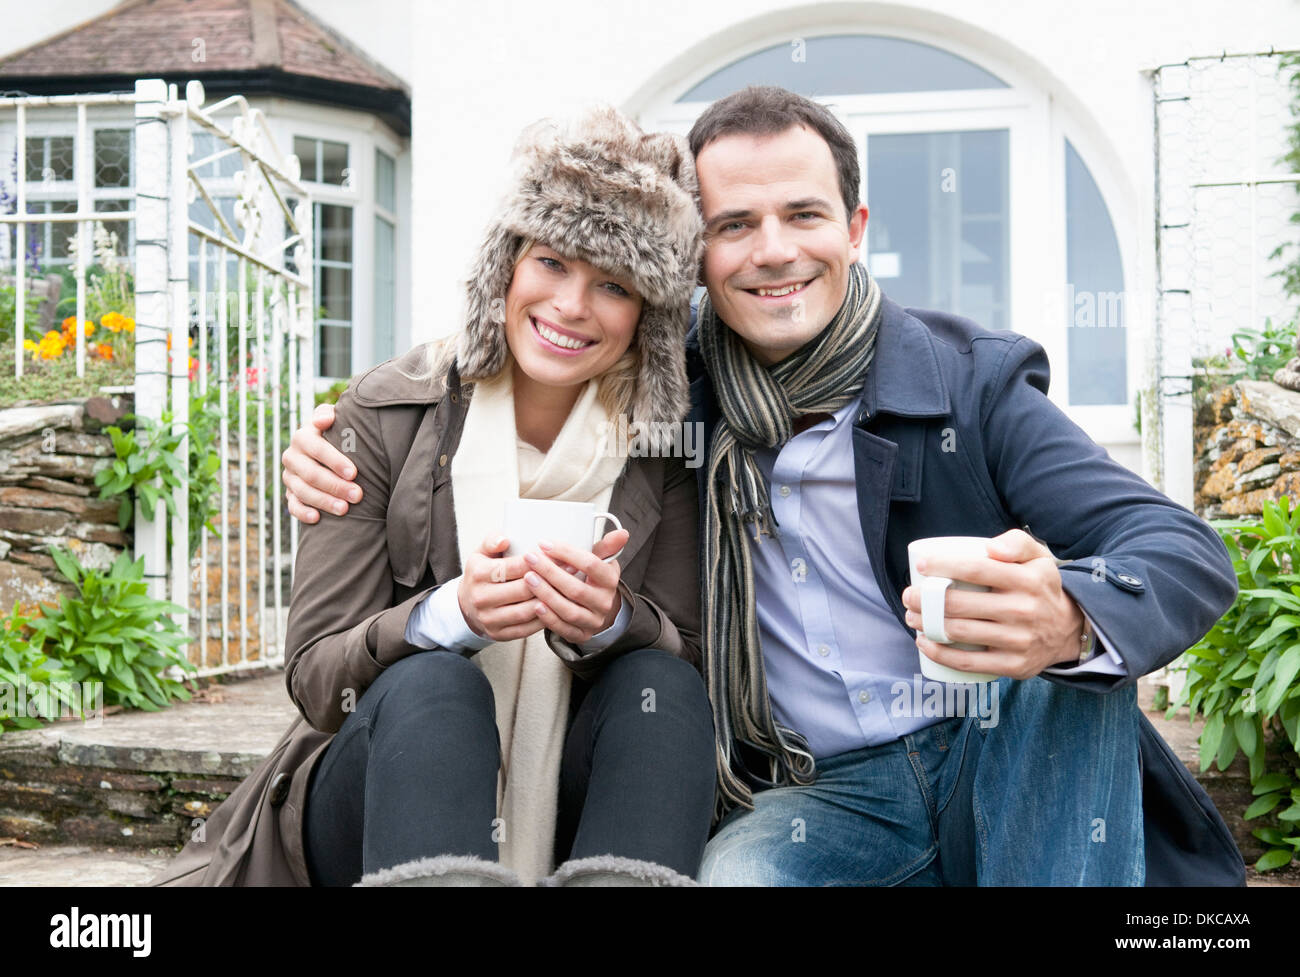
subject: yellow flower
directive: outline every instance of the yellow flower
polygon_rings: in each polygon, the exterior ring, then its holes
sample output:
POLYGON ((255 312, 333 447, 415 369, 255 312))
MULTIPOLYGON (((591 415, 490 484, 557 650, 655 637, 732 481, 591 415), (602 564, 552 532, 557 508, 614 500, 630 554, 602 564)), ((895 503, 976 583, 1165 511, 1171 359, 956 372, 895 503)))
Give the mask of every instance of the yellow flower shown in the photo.
POLYGON ((133 318, 125 317, 123 328, 128 333, 133 333, 135 328, 135 321, 133 318))
POLYGON ((26 350, 30 351, 34 351, 38 349, 36 342, 29 340, 25 340, 23 345, 26 350))
POLYGON ((115 333, 121 331, 123 324, 124 318, 120 313, 114 312, 110 312, 101 317, 101 325, 105 328, 115 333))

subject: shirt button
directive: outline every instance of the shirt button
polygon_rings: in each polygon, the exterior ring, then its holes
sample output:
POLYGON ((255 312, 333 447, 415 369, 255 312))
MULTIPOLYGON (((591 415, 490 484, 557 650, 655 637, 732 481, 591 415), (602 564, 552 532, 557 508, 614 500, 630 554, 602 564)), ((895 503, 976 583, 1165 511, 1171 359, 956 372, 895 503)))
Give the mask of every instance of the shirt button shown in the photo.
POLYGON ((825 657, 830 655, 830 649, 827 645, 823 644, 818 646, 817 651, 820 656, 825 657))
POLYGON ((859 692, 858 696, 859 702, 865 704, 869 702, 871 698, 871 694, 867 691, 864 690, 859 692))
POLYGON ((790 487, 786 485, 782 485, 779 490, 779 494, 783 497, 789 497, 791 493, 790 487))

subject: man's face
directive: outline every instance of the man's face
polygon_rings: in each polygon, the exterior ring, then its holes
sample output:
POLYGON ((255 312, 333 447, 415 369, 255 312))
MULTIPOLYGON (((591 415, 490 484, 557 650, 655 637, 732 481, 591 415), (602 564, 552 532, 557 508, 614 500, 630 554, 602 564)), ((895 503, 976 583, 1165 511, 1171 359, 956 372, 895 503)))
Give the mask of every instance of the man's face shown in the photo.
POLYGON ((767 365, 781 361, 820 333, 843 304, 851 265, 858 259, 869 211, 860 205, 848 221, 829 144, 814 131, 798 125, 776 135, 727 134, 705 145, 696 160, 706 238, 704 277, 714 308, 721 319, 740 336, 756 359, 767 365))

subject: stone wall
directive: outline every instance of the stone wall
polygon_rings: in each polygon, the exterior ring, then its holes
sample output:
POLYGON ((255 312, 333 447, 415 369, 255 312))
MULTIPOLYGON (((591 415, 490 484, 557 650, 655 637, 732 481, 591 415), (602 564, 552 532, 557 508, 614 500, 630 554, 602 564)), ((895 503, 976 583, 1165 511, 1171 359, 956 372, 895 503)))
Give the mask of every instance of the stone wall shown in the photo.
POLYGON ((1261 514, 1264 502, 1288 495, 1294 504, 1300 500, 1300 394, 1267 381, 1243 380, 1221 390, 1198 409, 1195 421, 1196 464, 1194 505, 1198 514, 1208 519, 1261 514))
POLYGON ((57 603, 60 594, 75 592, 59 572, 49 552, 53 546, 68 549, 86 567, 108 569, 120 553, 133 549, 132 531, 118 528, 118 500, 100 500, 93 476, 110 463, 114 454, 111 439, 102 428, 117 423, 132 409, 132 398, 124 394, 111 397, 79 398, 52 404, 29 404, 0 409, 0 613, 8 613, 16 600, 29 612, 40 602, 57 603))

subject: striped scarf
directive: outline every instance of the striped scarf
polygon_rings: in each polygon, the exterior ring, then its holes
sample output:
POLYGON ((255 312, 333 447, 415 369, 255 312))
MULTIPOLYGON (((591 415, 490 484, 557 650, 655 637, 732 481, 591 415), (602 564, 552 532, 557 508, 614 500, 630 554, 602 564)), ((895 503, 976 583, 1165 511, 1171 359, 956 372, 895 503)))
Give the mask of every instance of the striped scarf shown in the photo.
POLYGON ((706 294, 698 310, 698 339, 723 416, 712 437, 704 529, 705 617, 704 656, 709 695, 714 713, 718 777, 717 819, 736 806, 752 807, 752 791, 733 767, 735 743, 746 743, 770 758, 772 785, 813 783, 816 768, 805 738, 773 720, 756 619, 752 560, 745 537, 748 522, 756 544, 772 534, 773 520, 767 483, 752 454, 755 450, 783 445, 792 437, 795 418, 812 413, 833 413, 860 393, 873 357, 882 301, 879 287, 860 263, 852 264, 845 301, 822 333, 790 356, 768 369, 753 359, 740 337, 719 320, 706 294))

